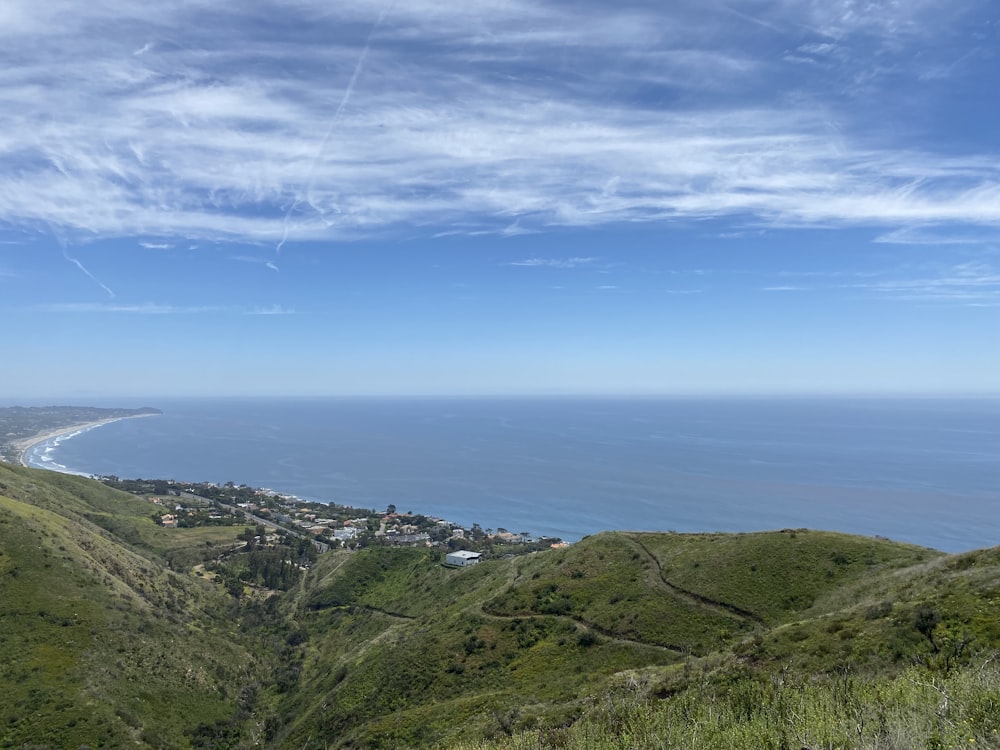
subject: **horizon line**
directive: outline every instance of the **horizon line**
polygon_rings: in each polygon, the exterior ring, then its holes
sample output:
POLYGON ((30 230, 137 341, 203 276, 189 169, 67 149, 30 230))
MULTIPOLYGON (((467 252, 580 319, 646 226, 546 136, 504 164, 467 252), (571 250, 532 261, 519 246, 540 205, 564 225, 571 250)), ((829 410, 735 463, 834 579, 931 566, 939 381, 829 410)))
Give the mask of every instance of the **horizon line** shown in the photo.
POLYGON ((471 393, 422 392, 406 393, 338 393, 288 394, 259 393, 253 394, 169 394, 134 396, 87 394, 55 396, 8 396, 0 405, 0 409, 25 405, 17 402, 30 402, 29 405, 62 406, 85 405, 76 402, 110 401, 115 403, 142 401, 147 405, 157 400, 375 400, 453 400, 520 399, 528 400, 551 399, 681 400, 732 399, 779 399, 784 400, 831 399, 933 400, 938 399, 963 400, 989 400, 1000 399, 1000 391, 815 391, 700 391, 676 392, 580 391, 576 392, 493 392, 471 393))

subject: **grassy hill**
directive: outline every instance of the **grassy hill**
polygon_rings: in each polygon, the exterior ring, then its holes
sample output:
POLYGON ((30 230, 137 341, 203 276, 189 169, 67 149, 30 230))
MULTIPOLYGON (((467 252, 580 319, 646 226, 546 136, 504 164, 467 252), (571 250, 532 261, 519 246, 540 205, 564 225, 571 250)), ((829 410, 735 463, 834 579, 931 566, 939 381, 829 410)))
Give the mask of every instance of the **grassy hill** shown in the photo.
POLYGON ((0 692, 0 746, 351 748, 432 747, 491 750, 522 748, 893 748, 1000 747, 1000 553, 1000 548, 955 555, 887 541, 804 529, 741 534, 603 533, 562 549, 452 569, 437 550, 380 548, 326 553, 285 592, 233 589, 199 575, 192 565, 234 539, 241 529, 162 529, 149 520, 149 503, 88 480, 0 465, 0 682, 12 688, 0 692))
POLYGON ((0 655, 0 745, 8 747, 178 747, 203 726, 226 722, 239 712, 240 687, 252 683, 256 657, 232 635, 231 601, 198 577, 169 570, 163 555, 179 543, 149 519, 149 505, 92 481, 0 464, 0 655))

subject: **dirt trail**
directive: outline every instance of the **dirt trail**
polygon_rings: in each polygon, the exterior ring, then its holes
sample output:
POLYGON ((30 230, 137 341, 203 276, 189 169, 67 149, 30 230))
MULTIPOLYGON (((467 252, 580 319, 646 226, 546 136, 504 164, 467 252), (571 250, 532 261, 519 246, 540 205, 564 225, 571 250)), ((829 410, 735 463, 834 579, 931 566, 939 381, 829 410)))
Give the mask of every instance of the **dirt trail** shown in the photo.
POLYGON ((656 566, 659 578, 665 586, 674 592, 714 611, 736 616, 742 619, 751 621, 757 624, 763 625, 764 621, 754 613, 726 602, 716 600, 686 589, 671 582, 665 575, 659 560, 638 537, 638 534, 625 536, 643 551, 653 562, 656 566))

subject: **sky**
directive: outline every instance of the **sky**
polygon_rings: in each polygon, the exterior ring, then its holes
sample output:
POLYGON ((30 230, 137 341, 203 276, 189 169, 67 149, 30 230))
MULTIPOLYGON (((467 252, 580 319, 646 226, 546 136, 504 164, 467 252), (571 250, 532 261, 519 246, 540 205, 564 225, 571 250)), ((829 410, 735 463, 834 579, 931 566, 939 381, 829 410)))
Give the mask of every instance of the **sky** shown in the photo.
POLYGON ((790 394, 979 395, 1000 393, 1000 8, 988 0, 671 0, 470 0, 459 4, 406 0, 169 1, 6 0, 0 7, 0 313, 5 319, 0 350, 0 401, 166 396, 489 394, 790 394))

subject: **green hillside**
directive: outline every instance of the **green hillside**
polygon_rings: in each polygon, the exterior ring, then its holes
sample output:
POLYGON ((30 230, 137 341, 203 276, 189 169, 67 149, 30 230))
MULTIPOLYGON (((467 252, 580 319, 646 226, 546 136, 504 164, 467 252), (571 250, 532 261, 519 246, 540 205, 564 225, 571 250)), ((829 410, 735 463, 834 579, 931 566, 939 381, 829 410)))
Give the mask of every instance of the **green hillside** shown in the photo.
POLYGON ((309 570, 274 577, 282 586, 269 591, 252 572, 267 555, 273 564, 289 565, 280 552, 259 550, 225 554, 242 528, 163 529, 152 522, 149 502, 84 479, 0 465, 0 681, 0 747, 442 748, 496 750, 519 748, 905 748, 1000 747, 1000 553, 1000 548, 953 556, 885 540, 801 529, 747 534, 603 533, 571 546, 462 568, 445 567, 439 550, 381 548, 323 553, 309 570))
POLYGON ((239 711, 240 687, 253 682, 257 658, 232 635, 231 602, 213 586, 189 574, 169 570, 162 555, 177 543, 149 519, 148 504, 104 487, 95 481, 0 465, 0 655, 0 736, 3 747, 183 747, 201 726, 230 721, 239 711))

